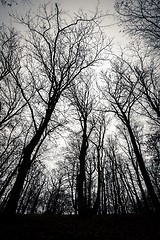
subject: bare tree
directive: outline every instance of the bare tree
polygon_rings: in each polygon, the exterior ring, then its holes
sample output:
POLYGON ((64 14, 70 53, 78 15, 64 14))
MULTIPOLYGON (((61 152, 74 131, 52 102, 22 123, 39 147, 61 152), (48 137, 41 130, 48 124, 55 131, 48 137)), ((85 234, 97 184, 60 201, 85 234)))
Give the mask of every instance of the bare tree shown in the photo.
POLYGON ((137 79, 139 79, 139 83, 140 85, 139 90, 142 92, 143 96, 143 101, 141 102, 141 106, 142 105, 147 117, 148 117, 155 122, 156 125, 159 124, 160 112, 160 89, 159 78, 158 67, 155 67, 153 61, 149 68, 143 68, 135 67, 135 70, 137 75, 137 79))
MULTIPOLYGON (((130 171, 129 176, 132 182, 132 185, 134 189, 134 193, 136 197, 137 206, 136 206, 138 211, 150 211, 149 201, 148 203, 147 198, 147 197, 145 193, 143 178, 142 177, 140 169, 139 171, 139 166, 135 156, 133 147, 130 139, 127 133, 127 129, 126 129, 122 126, 118 128, 119 130, 120 135, 122 135, 122 137, 125 141, 125 145, 121 144, 121 147, 124 153, 125 156, 126 154, 126 158, 129 159, 132 164, 132 166, 134 170, 134 179, 135 177, 137 178, 137 182, 136 185, 138 185, 139 190, 135 190, 138 188, 136 187, 134 187, 134 185, 131 172, 130 171), (143 205, 142 203, 143 201, 143 205)), ((139 139, 139 137, 140 133, 136 133, 136 138, 140 153, 141 151, 142 153, 141 145, 142 145, 139 139)), ((148 168, 147 169, 148 171, 148 168)))
POLYGON ((70 87, 70 100, 71 104, 75 110, 76 117, 78 120, 80 127, 81 141, 80 145, 79 160, 79 169, 77 177, 77 181, 78 203, 78 211, 80 215, 86 215, 88 210, 87 208, 86 193, 86 162, 87 152, 89 145, 89 139, 93 130, 95 126, 94 117, 93 119, 93 114, 95 102, 95 97, 93 93, 93 89, 92 87, 93 85, 92 80, 93 82, 93 77, 91 72, 86 72, 86 73, 80 76, 80 81, 70 87))
MULTIPOLYGON (((0 0, 1 4, 4 6, 13 7, 11 6, 15 4, 18 5, 19 4, 19 1, 17 0, 0 0)), ((20 2, 23 3, 29 3, 32 1, 28 0, 21 0, 20 2)))
POLYGON ((159 201, 154 189, 148 172, 146 168, 142 154, 139 148, 133 126, 133 117, 136 110, 138 100, 141 98, 141 94, 137 92, 136 88, 138 81, 136 77, 136 72, 129 63, 121 59, 119 63, 117 62, 113 63, 113 67, 112 69, 114 73, 112 73, 113 75, 111 76, 106 73, 103 75, 104 81, 105 79, 106 86, 103 90, 104 97, 108 100, 109 104, 108 111, 115 113, 116 115, 121 121, 127 129, 134 151, 140 169, 145 183, 154 207, 155 211, 159 211, 160 205, 159 201))
POLYGON ((33 161, 34 161, 41 146, 48 134, 54 131, 55 127, 57 127, 57 122, 54 117, 57 104, 62 94, 72 83, 77 76, 83 71, 89 67, 92 66, 102 58, 102 54, 108 44, 105 44, 99 23, 101 19, 101 16, 98 11, 89 18, 83 13, 76 15, 74 19, 70 19, 68 24, 64 19, 64 13, 60 10, 56 3, 55 10, 45 4, 43 4, 35 15, 28 13, 25 17, 17 18, 20 23, 28 29, 28 36, 26 39, 26 59, 23 64, 26 69, 17 75, 13 75, 15 80, 27 105, 28 109, 25 113, 26 115, 26 119, 29 123, 28 138, 23 150, 23 156, 19 171, 4 212, 10 214, 15 212, 22 188, 27 174, 33 161))
POLYGON ((119 15, 120 20, 124 27, 126 27, 125 30, 130 33, 134 36, 139 36, 143 38, 146 42, 156 50, 156 49, 160 50, 160 46, 159 42, 160 36, 160 4, 159 0, 134 0, 136 1, 130 0, 126 0, 122 1, 116 1, 115 8, 119 15))
POLYGON ((96 122, 94 131, 91 141, 95 149, 94 153, 94 158, 97 171, 98 174, 97 179, 97 190, 95 202, 93 203, 93 207, 92 211, 94 215, 95 214, 99 213, 99 214, 103 213, 103 205, 104 199, 102 198, 106 198, 103 195, 104 176, 104 172, 105 160, 106 160, 104 156, 105 155, 104 151, 105 147, 105 140, 107 128, 109 121, 105 119, 107 119, 107 118, 103 112, 99 111, 99 115, 95 117, 95 122, 96 122))
POLYGON ((60 163, 60 167, 63 168, 64 168, 67 181, 67 188, 69 193, 71 197, 72 206, 74 210, 75 215, 79 214, 78 213, 77 194, 77 179, 79 160, 79 153, 80 149, 79 142, 80 142, 78 138, 76 137, 74 133, 71 133, 69 136, 70 141, 69 141, 65 150, 65 159, 64 161, 60 163))
POLYGON ((149 135, 149 137, 146 142, 148 154, 150 157, 151 164, 150 169, 150 173, 151 177, 153 180, 153 182, 159 196, 160 196, 160 184, 159 177, 160 159, 160 134, 159 130, 156 131, 149 135))
POLYGON ((16 30, 12 27, 9 28, 2 24, 0 27, 0 49, 1 47, 0 56, 0 80, 7 76, 14 70, 19 70, 20 66, 20 38, 16 30))
POLYGON ((46 180, 47 176, 45 174, 44 168, 45 168, 41 163, 37 161, 31 167, 30 171, 29 171, 25 181, 24 188, 23 188, 16 212, 21 214, 30 213, 32 214, 38 212, 38 204, 43 187, 44 189, 44 184, 46 180))
POLYGON ((14 28, 8 28, 2 24, 0 34, 0 82, 1 86, 0 91, 0 110, 1 114, 0 121, 0 128, 4 127, 7 124, 9 124, 10 119, 15 118, 19 119, 18 115, 21 113, 25 105, 25 104, 21 96, 20 90, 17 85, 14 79, 13 75, 16 76, 18 75, 21 68, 21 66, 20 62, 22 59, 20 40, 20 37, 14 28))

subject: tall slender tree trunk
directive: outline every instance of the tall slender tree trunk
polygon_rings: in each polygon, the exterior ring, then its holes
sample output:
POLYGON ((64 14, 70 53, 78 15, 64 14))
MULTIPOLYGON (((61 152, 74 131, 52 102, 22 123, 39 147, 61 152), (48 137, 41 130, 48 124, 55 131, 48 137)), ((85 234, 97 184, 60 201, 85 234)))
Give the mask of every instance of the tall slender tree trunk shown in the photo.
POLYGON ((85 123, 83 132, 82 143, 79 157, 80 167, 79 173, 77 177, 77 181, 78 199, 78 211, 79 215, 83 216, 87 214, 87 206, 85 192, 86 192, 85 185, 86 187, 85 180, 86 182, 85 173, 85 162, 87 151, 88 145, 86 131, 87 131, 87 127, 85 123))
POLYGON ((30 168, 31 164, 30 160, 30 156, 29 155, 27 156, 28 155, 24 156, 23 161, 19 169, 19 171, 14 185, 11 191, 9 199, 7 203, 3 212, 6 215, 11 215, 16 213, 16 210, 17 206, 23 186, 26 176, 30 168))
POLYGON ((16 168, 12 171, 14 172, 10 172, 12 173, 8 176, 7 180, 5 180, 5 182, 1 190, 0 191, 0 199, 2 197, 7 187, 12 179, 16 173, 18 168, 18 166, 16 166, 16 168))
POLYGON ((97 214, 98 212, 99 209, 100 211, 100 203, 101 187, 101 176, 100 161, 100 151, 98 147, 97 149, 97 159, 98 163, 97 161, 98 175, 98 179, 97 194, 96 199, 94 204, 92 212, 94 213, 92 214, 97 214))
POLYGON ((91 194, 92 182, 92 174, 90 171, 89 175, 89 179, 88 188, 88 198, 87 205, 88 203, 88 208, 91 209, 91 198, 92 192, 91 194))
POLYGON ((147 200, 144 189, 143 188, 142 183, 140 178, 139 169, 138 171, 138 166, 135 165, 133 158, 131 158, 132 164, 135 170, 137 178, 139 188, 141 192, 142 197, 144 204, 145 211, 149 212, 150 211, 150 207, 147 200))
POLYGON ((152 184, 148 173, 145 166, 143 158, 138 148, 135 137, 134 136, 133 132, 129 123, 125 125, 127 126, 130 137, 134 151, 135 154, 143 177, 145 183, 152 202, 154 208, 156 212, 160 212, 160 203, 157 196, 155 192, 152 184))
POLYGON ((36 213, 37 208, 36 210, 38 203, 39 197, 42 191, 43 187, 45 183, 45 178, 41 184, 41 186, 40 186, 38 191, 36 195, 32 206, 31 209, 30 213, 32 214, 36 213))
POLYGON ((11 214, 15 214, 18 203, 25 179, 30 169, 32 163, 31 156, 39 142, 44 132, 47 127, 48 123, 49 122, 53 111, 58 100, 56 100, 52 99, 55 101, 50 101, 50 103, 47 110, 46 109, 46 114, 43 122, 39 127, 35 134, 28 145, 24 148, 23 153, 23 158, 22 162, 19 167, 19 169, 15 183, 11 191, 9 199, 7 203, 3 212, 3 214, 9 215, 11 214))

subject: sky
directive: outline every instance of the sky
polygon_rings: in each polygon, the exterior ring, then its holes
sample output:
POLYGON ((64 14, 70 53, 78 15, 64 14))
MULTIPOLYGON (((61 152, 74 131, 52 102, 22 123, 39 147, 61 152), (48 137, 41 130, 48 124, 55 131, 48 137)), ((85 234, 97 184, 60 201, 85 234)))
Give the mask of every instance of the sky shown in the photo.
MULTIPOLYGON (((4 8, 0 2, 0 16, 1 20, 6 17, 6 13, 12 9, 14 8, 15 9, 18 11, 22 11, 27 9, 28 8, 33 8, 44 2, 47 3, 49 2, 55 4, 53 3, 57 3, 59 4, 65 9, 70 11, 71 12, 77 11, 79 8, 83 8, 85 10, 93 10, 97 6, 98 0, 47 0, 49 1, 43 0, 26 0, 26 3, 24 3, 20 2, 25 0, 16 0, 18 4, 12 4, 12 7, 6 6, 4 8)), ((103 8, 103 11, 109 10, 113 10, 114 8, 114 0, 99 0, 99 5, 102 10, 103 8)), ((10 0, 8 0, 9 3, 10 0)))
MULTIPOLYGON (((98 1, 98 0, 47 0, 49 1, 41 0, 26 0, 27 2, 28 3, 23 3, 21 2, 25 0, 17 0, 18 5, 14 3, 13 2, 12 7, 8 6, 2 6, 1 2, 0 4, 0 25, 3 23, 7 25, 12 24, 14 24, 12 18, 8 15, 13 11, 21 14, 25 14, 26 11, 30 9, 35 10, 37 9, 39 4, 49 2, 54 4, 57 3, 60 5, 63 10, 67 11, 71 16, 75 11, 76 13, 79 9, 83 9, 86 12, 90 11, 94 11, 97 5, 98 1)), ((107 27, 106 32, 108 36, 115 39, 115 41, 123 43, 124 42, 122 34, 120 33, 120 29, 114 21, 113 23, 113 17, 111 16, 107 16, 105 24, 108 25, 112 25, 109 27, 107 27)), ((99 8, 102 12, 112 14, 114 13, 114 0, 99 0, 99 8)))

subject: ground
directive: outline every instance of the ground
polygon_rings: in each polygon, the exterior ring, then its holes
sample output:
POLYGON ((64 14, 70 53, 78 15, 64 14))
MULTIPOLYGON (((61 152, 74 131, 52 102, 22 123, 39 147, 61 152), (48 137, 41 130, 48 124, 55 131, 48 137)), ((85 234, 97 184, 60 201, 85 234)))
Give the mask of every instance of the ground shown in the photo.
POLYGON ((29 215, 17 216, 12 218, 6 219, 0 217, 0 239, 3 240, 45 240, 91 240, 89 239, 96 240, 150 240, 160 240, 160 215, 136 215, 132 214, 130 215, 116 215, 98 216, 83 218, 76 216, 66 216, 44 215, 29 215))

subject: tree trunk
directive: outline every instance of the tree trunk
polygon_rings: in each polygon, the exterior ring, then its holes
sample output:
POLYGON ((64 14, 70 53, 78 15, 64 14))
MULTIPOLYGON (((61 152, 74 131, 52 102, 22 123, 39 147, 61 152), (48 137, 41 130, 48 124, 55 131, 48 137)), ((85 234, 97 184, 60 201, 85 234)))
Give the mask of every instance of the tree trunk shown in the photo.
POLYGON ((87 128, 85 124, 84 125, 83 136, 81 148, 79 157, 80 165, 80 171, 77 177, 77 181, 78 199, 78 211, 79 215, 83 216, 87 214, 87 207, 85 193, 86 192, 85 185, 86 187, 85 180, 85 160, 87 152, 88 145, 86 133, 87 128))
POLYGON ((19 168, 19 172, 18 173, 17 178, 11 192, 9 199, 3 212, 5 214, 12 214, 16 213, 16 210, 17 206, 20 196, 23 186, 24 182, 28 172, 30 169, 32 163, 31 156, 33 152, 38 144, 44 132, 47 127, 48 123, 49 122, 53 111, 57 102, 58 102, 58 98, 54 98, 54 95, 52 101, 49 102, 48 109, 46 110, 46 114, 44 120, 40 125, 34 136, 32 138, 29 144, 24 148, 23 155, 23 159, 21 164, 19 168))
POLYGON ((141 192, 142 197, 144 204, 144 209, 147 213, 148 212, 150 211, 150 207, 147 200, 144 190, 142 184, 139 173, 138 166, 135 165, 133 158, 131 158, 132 164, 135 170, 137 178, 139 188, 141 192))
POLYGON ((17 204, 19 200, 22 188, 27 174, 30 168, 31 164, 30 160, 30 156, 26 156, 28 155, 24 156, 22 164, 20 166, 18 174, 14 185, 11 191, 9 199, 7 203, 3 212, 6 215, 11 215, 16 213, 17 204))
POLYGON ((160 204, 157 196, 155 192, 152 184, 148 173, 145 166, 143 158, 139 150, 137 145, 136 140, 132 131, 130 124, 128 124, 130 123, 126 124, 130 137, 134 151, 135 154, 143 177, 145 183, 152 202, 154 208, 156 212, 160 212, 160 204))
POLYGON ((100 208, 100 201, 101 185, 101 176, 100 161, 100 154, 99 150, 100 151, 98 147, 97 152, 97 159, 98 163, 97 161, 98 175, 98 180, 97 193, 96 200, 94 204, 92 212, 93 212, 93 214, 97 215, 98 211, 100 208))
POLYGON ((6 179, 4 184, 3 185, 2 189, 0 191, 0 199, 2 197, 7 187, 14 176, 16 173, 19 165, 19 163, 17 167, 16 165, 16 168, 12 171, 14 172, 11 172, 7 179, 6 179))

